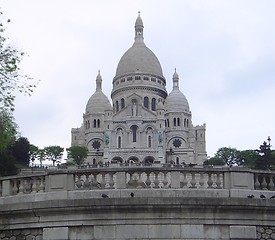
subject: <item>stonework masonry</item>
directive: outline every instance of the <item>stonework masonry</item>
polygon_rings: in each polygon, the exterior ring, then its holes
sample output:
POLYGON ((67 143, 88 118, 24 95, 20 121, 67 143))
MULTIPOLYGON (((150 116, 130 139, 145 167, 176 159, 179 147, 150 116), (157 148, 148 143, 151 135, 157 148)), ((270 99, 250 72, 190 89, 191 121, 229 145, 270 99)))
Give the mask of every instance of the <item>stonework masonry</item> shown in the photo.
POLYGON ((86 160, 87 163, 94 164, 111 162, 124 163, 140 163, 153 164, 151 163, 201 164, 207 159, 205 134, 206 130, 206 124, 194 126, 192 122, 192 115, 188 101, 180 89, 180 80, 176 69, 172 79, 173 87, 172 91, 168 94, 166 88, 166 80, 163 74, 161 65, 155 54, 145 45, 143 31, 143 21, 139 15, 135 24, 135 38, 134 43, 125 53, 121 58, 117 66, 116 74, 112 81, 113 87, 111 94, 112 104, 102 90, 102 77, 100 71, 96 78, 96 91, 92 95, 88 101, 83 116, 83 122, 80 128, 72 128, 71 133, 71 144, 86 146, 89 150, 89 154, 86 160))
POLYGON ((123 240, 136 239, 144 240, 155 239, 211 240, 222 239, 228 240, 253 239, 274 239, 275 214, 274 181, 275 172, 267 171, 254 171, 240 168, 232 169, 228 168, 220 169, 190 168, 186 169, 151 167, 129 167, 125 168, 107 168, 64 170, 51 170, 41 174, 0 178, 0 239, 10 240, 25 239, 45 240, 64 239, 74 240, 79 239, 83 240, 88 239, 102 240, 113 239, 123 240), (97 179, 96 185, 93 179, 97 179))

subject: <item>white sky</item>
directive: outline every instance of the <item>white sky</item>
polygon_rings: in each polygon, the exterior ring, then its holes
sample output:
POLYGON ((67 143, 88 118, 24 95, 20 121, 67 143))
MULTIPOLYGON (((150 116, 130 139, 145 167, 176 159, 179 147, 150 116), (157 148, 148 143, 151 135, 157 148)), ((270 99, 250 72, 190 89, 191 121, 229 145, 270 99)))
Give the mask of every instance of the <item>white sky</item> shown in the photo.
POLYGON ((207 130, 206 138, 208 155, 212 156, 221 147, 234 147, 240 150, 255 149, 269 136, 275 139, 275 1, 271 0, 254 1, 250 0, 143 0, 138 1, 120 0, 98 0, 88 1, 50 0, 44 1, 32 0, 0 0, 1 10, 6 18, 12 19, 7 32, 13 44, 28 54, 22 65, 24 72, 41 81, 31 97, 17 95, 15 117, 23 136, 27 137, 31 143, 42 148, 49 145, 59 145, 66 148, 70 146, 70 132, 72 127, 80 127, 88 98, 95 92, 95 81, 99 68, 103 79, 103 91, 109 98, 117 65, 124 52, 134 43, 134 25, 139 9, 143 20, 145 43, 157 56, 162 66, 167 82, 167 91, 171 92, 174 68, 176 67, 180 78, 180 89, 188 99, 193 116, 193 125, 200 125, 206 122, 207 130))

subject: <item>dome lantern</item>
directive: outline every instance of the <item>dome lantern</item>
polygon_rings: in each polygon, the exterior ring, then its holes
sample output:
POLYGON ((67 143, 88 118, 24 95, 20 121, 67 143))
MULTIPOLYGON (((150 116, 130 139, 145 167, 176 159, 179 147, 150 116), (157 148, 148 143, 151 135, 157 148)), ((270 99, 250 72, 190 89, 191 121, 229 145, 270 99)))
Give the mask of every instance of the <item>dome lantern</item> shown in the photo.
POLYGON ((143 27, 143 22, 140 16, 140 10, 138 13, 138 16, 135 23, 135 41, 142 41, 143 43, 143 31, 144 25, 143 27))

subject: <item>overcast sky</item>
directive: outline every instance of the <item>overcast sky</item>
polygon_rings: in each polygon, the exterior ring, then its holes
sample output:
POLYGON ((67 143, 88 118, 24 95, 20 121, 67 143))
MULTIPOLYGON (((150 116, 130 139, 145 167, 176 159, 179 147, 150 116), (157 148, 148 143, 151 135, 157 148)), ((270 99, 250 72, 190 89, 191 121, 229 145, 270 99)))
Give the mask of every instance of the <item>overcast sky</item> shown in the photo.
POLYGON ((88 1, 50 0, 44 1, 32 0, 1 0, 0 5, 5 17, 11 19, 7 32, 13 45, 27 53, 22 66, 25 73, 41 81, 31 98, 17 94, 15 117, 23 136, 27 137, 31 143, 42 148, 49 145, 59 145, 66 148, 70 146, 70 136, 71 128, 80 127, 87 102, 95 90, 95 81, 99 68, 103 79, 103 91, 109 98, 117 65, 124 52, 133 45, 134 37, 134 24, 139 10, 143 19, 145 43, 157 56, 162 66, 164 75, 167 81, 167 91, 171 91, 174 68, 176 67, 180 78, 180 88, 188 100, 192 113, 194 126, 206 123, 207 130, 206 135, 208 156, 212 156, 221 147, 234 147, 240 150, 255 149, 269 136, 275 140, 275 1, 271 0, 252 1, 236 0, 194 0, 190 1, 178 0, 123 1, 99 0, 88 1))

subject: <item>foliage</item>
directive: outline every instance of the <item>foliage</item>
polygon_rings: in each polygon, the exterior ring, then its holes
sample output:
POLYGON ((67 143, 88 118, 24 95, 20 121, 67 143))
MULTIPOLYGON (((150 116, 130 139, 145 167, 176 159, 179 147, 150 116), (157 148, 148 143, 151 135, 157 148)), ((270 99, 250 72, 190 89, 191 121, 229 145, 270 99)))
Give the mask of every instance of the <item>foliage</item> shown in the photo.
POLYGON ((17 132, 17 126, 15 123, 11 114, 5 110, 0 111, 0 152, 6 151, 11 144, 15 141, 17 132))
POLYGON ((24 166, 29 166, 30 156, 30 144, 27 138, 23 137, 19 137, 11 146, 11 153, 14 157, 16 162, 17 163, 24 166))
POLYGON ((88 154, 88 150, 87 147, 83 146, 71 146, 71 147, 66 149, 67 153, 68 151, 68 156, 73 159, 74 162, 79 166, 83 163, 88 154))
POLYGON ((63 155, 64 150, 65 149, 59 146, 49 146, 44 148, 46 159, 47 159, 53 162, 53 166, 55 165, 56 161, 62 160, 61 159, 63 155))
POLYGON ((240 160, 239 155, 238 157, 239 151, 235 148, 222 147, 221 149, 220 147, 215 155, 216 158, 219 158, 223 160, 228 166, 237 165, 242 165, 243 163, 241 159, 240 160))
POLYGON ((38 152, 39 148, 36 146, 32 144, 30 144, 29 154, 29 158, 32 163, 38 158, 38 152))
POLYGON ((259 155, 257 151, 253 150, 243 150, 245 151, 240 151, 238 154, 239 159, 242 161, 244 166, 251 168, 255 168, 255 164, 256 160, 257 159, 259 155))
POLYGON ((10 22, 10 20, 4 21, 2 12, 0 12, 0 109, 5 109, 9 111, 13 111, 14 107, 15 91, 17 90, 22 93, 29 95, 34 91, 32 90, 36 87, 35 83, 31 83, 32 79, 26 75, 22 73, 22 71, 20 68, 20 64, 24 55, 24 52, 19 51, 12 46, 8 43, 8 39, 5 35, 6 26, 5 25, 10 22))
POLYGON ((259 150, 255 150, 259 153, 258 157, 255 162, 255 167, 256 169, 260 169, 264 170, 271 169, 274 167, 275 163, 275 155, 274 150, 271 150, 271 148, 270 144, 266 144, 268 143, 264 141, 262 145, 260 145, 260 149, 259 150))
POLYGON ((7 151, 3 151, 5 152, 0 152, 0 176, 16 175, 17 174, 18 170, 15 164, 15 160, 13 156, 7 151))
POLYGON ((207 161, 207 165, 213 165, 222 166, 226 164, 226 162, 222 159, 217 157, 213 157, 208 160, 207 161))
POLYGON ((3 109, 2 112, 0 109, 0 176, 4 176, 16 174, 17 173, 17 169, 15 165, 15 160, 11 153, 10 148, 10 147, 16 139, 17 130, 17 127, 13 120, 13 119, 10 113, 3 109))
POLYGON ((40 167, 42 167, 42 163, 45 159, 46 161, 46 156, 45 149, 37 149, 36 154, 37 161, 38 159, 40 163, 40 167))

